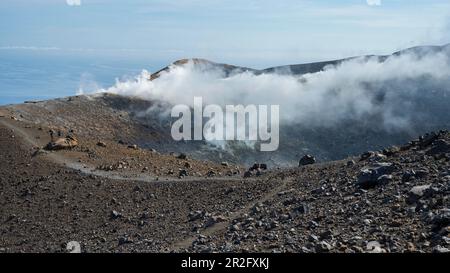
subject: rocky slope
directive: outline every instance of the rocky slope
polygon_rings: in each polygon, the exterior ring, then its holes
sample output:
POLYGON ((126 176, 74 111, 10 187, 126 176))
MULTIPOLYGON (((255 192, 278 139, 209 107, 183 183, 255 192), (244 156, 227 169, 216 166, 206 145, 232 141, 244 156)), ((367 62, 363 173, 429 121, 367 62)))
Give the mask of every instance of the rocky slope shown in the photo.
POLYGON ((432 252, 449 253, 450 239, 450 212, 449 208, 450 174, 450 134, 446 132, 428 134, 401 147, 392 147, 381 151, 364 153, 361 157, 316 166, 312 165, 273 173, 272 175, 285 181, 284 188, 270 198, 257 203, 244 213, 233 219, 223 230, 198 236, 188 249, 190 251, 244 251, 307 252, 343 252, 347 253, 362 252, 432 252))
MULTIPOLYGON (((252 176, 243 179, 243 167, 226 164, 217 164, 163 152, 157 152, 135 145, 132 132, 138 127, 129 122, 127 113, 111 108, 89 107, 100 111, 94 116, 69 114, 73 111, 84 111, 82 104, 69 108, 79 98, 0 108, 0 208, 0 251, 5 252, 66 252, 72 250, 73 242, 79 243, 82 252, 213 252, 406 252, 449 252, 450 133, 443 131, 427 135, 400 147, 394 147, 343 160, 278 170, 268 163, 269 170, 256 170, 252 176), (49 151, 41 149, 50 141, 49 129, 56 134, 72 134, 80 144, 71 150, 49 151), (113 109, 107 115, 104 109, 113 109), (182 169, 186 174, 180 175, 182 169)), ((95 101, 99 106, 106 101, 95 101)))

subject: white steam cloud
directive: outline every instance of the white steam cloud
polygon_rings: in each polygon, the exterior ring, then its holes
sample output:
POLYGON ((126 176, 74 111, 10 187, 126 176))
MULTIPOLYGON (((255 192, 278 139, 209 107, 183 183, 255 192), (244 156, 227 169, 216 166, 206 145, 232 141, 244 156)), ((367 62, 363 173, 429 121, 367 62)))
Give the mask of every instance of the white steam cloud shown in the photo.
POLYGON ((168 71, 161 73, 159 77, 150 82, 150 75, 146 70, 133 81, 118 81, 113 87, 98 90, 97 92, 106 92, 152 100, 159 100, 173 105, 180 104, 192 105, 194 96, 202 97, 204 104, 235 105, 280 105, 281 125, 295 123, 310 126, 332 126, 340 121, 353 120, 366 122, 365 119, 375 116, 382 118, 379 122, 385 129, 406 129, 410 124, 412 115, 416 113, 412 100, 420 100, 424 96, 434 91, 421 86, 421 82, 432 82, 434 86, 447 86, 445 92, 449 95, 450 64, 448 56, 442 52, 424 55, 406 54, 390 57, 382 62, 378 57, 352 59, 333 66, 326 67, 323 71, 300 76, 288 74, 255 74, 251 72, 236 73, 227 77, 222 69, 206 64, 196 64, 189 62, 182 66, 172 65, 168 71))

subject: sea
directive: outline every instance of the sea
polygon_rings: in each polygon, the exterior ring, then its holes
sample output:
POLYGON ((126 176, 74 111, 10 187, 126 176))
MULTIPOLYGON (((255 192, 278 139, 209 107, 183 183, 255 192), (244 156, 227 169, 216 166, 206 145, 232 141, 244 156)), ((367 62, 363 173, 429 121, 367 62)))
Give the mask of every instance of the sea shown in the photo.
POLYGON ((90 93, 102 88, 113 86, 117 80, 129 80, 140 74, 141 70, 155 71, 167 65, 169 61, 154 60, 149 56, 136 57, 130 58, 120 55, 111 55, 84 54, 50 53, 38 51, 17 51, 0 50, 0 105, 15 104, 31 100, 43 100, 76 95, 81 92, 90 93))

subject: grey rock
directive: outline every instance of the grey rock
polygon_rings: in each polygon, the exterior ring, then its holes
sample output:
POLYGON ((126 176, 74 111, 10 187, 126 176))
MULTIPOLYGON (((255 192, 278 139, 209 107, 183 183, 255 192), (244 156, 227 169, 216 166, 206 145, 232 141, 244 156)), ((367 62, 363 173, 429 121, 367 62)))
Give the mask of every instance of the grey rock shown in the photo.
POLYGON ((316 251, 319 252, 328 252, 332 250, 333 248, 330 244, 325 241, 322 241, 317 244, 316 245, 316 251))
POLYGON ((447 248, 443 247, 439 245, 434 248, 433 249, 434 252, 439 253, 450 253, 450 250, 447 248))
POLYGON ((66 244, 66 250, 70 253, 81 253, 81 247, 79 242, 75 241, 71 241, 66 244))
POLYGON ((239 231, 240 229, 238 225, 236 224, 235 224, 230 227, 230 231, 234 232, 235 231, 239 231))
POLYGON ((366 248, 366 252, 371 253, 384 253, 387 251, 382 248, 380 243, 377 241, 371 241, 367 243, 366 248))
POLYGON ((193 221, 203 218, 205 214, 203 211, 197 210, 199 211, 191 211, 188 216, 189 221, 193 221))
POLYGON ((430 189, 432 185, 428 184, 427 185, 417 186, 413 187, 409 192, 409 195, 407 201, 410 204, 412 204, 416 202, 425 195, 426 191, 430 189))
POLYGON ((311 234, 308 236, 308 240, 312 242, 318 242, 319 240, 318 236, 314 235, 315 234, 311 234))
POLYGON ((367 168, 362 169, 359 174, 357 180, 356 184, 362 188, 367 189, 372 188, 388 181, 392 180, 392 176, 384 176, 393 172, 395 169, 392 163, 376 163, 367 168))
POLYGON ((122 214, 114 210, 112 211, 111 212, 111 216, 110 214, 111 219, 116 219, 122 217, 122 214))
POLYGON ((133 241, 127 237, 125 236, 123 236, 118 239, 118 244, 120 245, 133 243, 133 241))

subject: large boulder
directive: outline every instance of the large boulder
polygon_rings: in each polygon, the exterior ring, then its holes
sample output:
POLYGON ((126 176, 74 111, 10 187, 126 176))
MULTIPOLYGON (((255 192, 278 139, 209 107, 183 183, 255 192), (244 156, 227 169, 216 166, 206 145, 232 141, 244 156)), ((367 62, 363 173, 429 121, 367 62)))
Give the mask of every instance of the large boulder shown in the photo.
POLYGON ((78 144, 78 142, 76 138, 72 136, 67 136, 64 138, 59 138, 47 144, 45 148, 47 150, 55 150, 70 149, 76 147, 78 144))
POLYGON ((312 164, 316 163, 316 160, 314 156, 310 155, 306 155, 302 157, 299 162, 299 166, 303 166, 312 164))
POLYGON ((362 188, 372 188, 379 185, 388 182, 393 178, 389 175, 395 170, 395 168, 392 163, 377 163, 361 170, 358 176, 356 184, 362 188))

